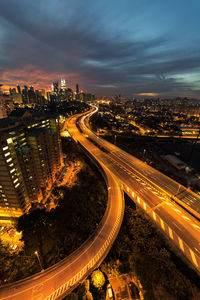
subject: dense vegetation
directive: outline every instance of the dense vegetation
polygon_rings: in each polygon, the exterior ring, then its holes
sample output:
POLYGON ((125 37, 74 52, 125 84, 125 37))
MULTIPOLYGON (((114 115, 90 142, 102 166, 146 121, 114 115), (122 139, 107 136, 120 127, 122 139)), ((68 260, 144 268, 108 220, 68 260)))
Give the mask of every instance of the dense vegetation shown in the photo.
POLYGON ((0 284, 3 284, 18 280, 29 275, 40 271, 40 268, 37 262, 37 259, 33 252, 31 256, 26 256, 23 251, 19 253, 13 252, 9 245, 4 245, 0 240, 0 284))
POLYGON ((200 295, 197 290, 199 279, 195 272, 186 265, 171 249, 162 235, 152 224, 141 211, 136 210, 131 207, 126 205, 124 220, 119 234, 110 252, 102 266, 102 270, 108 274, 111 273, 125 273, 131 271, 135 273, 141 282, 143 287, 146 291, 145 298, 147 300, 155 300, 153 291, 160 286, 177 299, 184 300, 200 299, 200 295), (120 263, 117 266, 116 262, 118 259, 120 263))
POLYGON ((106 194, 104 185, 92 169, 85 163, 84 167, 78 175, 78 184, 70 188, 63 187, 58 189, 60 193, 61 197, 59 204, 56 208, 48 212, 44 209, 40 210, 35 210, 31 213, 27 215, 23 215, 18 222, 17 229, 22 232, 22 239, 25 245, 24 249, 26 254, 29 255, 35 250, 39 251, 42 260, 42 264, 45 268, 55 263, 62 258, 68 255, 82 244, 95 229, 96 225, 100 220, 105 210, 106 204, 106 194))
MULTIPOLYGON (((136 274, 142 285, 144 293, 144 300, 156 300, 155 292, 161 288, 164 292, 165 296, 170 295, 174 297, 173 299, 182 300, 200 300, 199 282, 199 278, 195 272, 185 264, 176 252, 171 247, 161 233, 143 213, 140 209, 136 210, 132 201, 126 195, 126 208, 123 223, 117 238, 110 252, 100 267, 106 278, 110 275, 113 277, 126 273, 132 272, 136 274)), ((64 299, 69 300, 75 299, 77 300, 88 299, 101 299, 101 295, 95 289, 90 275, 91 288, 87 289, 84 283, 64 299), (88 290, 90 293, 87 299, 88 290)))
POLYGON ((72 188, 64 187, 56 188, 53 192, 57 198, 58 206, 49 212, 44 209, 36 209, 20 217, 16 226, 18 231, 22 231, 22 239, 24 242, 24 249, 18 255, 2 245, 0 248, 0 262, 2 267, 1 272, 2 283, 14 281, 32 274, 40 270, 40 268, 34 252, 38 251, 43 268, 47 268, 77 249, 92 233, 101 219, 105 211, 107 202, 107 193, 105 183, 102 177, 98 171, 82 153, 78 146, 72 140, 63 140, 63 149, 69 160, 77 161, 81 161, 82 169, 77 175, 76 179, 76 183, 72 188))

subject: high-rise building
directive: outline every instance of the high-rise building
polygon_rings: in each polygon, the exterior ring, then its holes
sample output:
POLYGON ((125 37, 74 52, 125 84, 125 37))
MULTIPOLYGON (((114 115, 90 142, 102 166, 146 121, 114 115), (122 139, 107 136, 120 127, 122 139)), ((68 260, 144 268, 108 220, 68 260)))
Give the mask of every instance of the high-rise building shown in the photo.
POLYGON ((58 82, 54 82, 53 85, 53 90, 54 92, 58 97, 59 93, 59 86, 58 82))
POLYGON ((67 101, 72 101, 73 99, 73 93, 72 89, 68 88, 66 92, 67 96, 67 101))
POLYGON ((29 104, 28 89, 27 85, 26 87, 25 85, 24 88, 22 91, 22 98, 23 104, 29 104))
POLYGON ((5 100, 1 99, 1 95, 0 97, 0 119, 8 117, 7 116, 6 109, 4 105, 4 101, 5 100))
POLYGON ((4 85, 0 84, 0 119, 8 117, 7 116, 7 114, 5 104, 5 99, 2 93, 1 88, 1 87, 4 85))
POLYGON ((76 95, 75 96, 76 100, 80 100, 79 93, 79 86, 80 85, 76 84, 76 95))
POLYGON ((56 174, 63 166, 61 143, 59 129, 59 120, 54 116, 46 116, 33 111, 28 111, 24 109, 19 109, 12 112, 9 117, 0 121, 0 220, 10 220, 14 217, 18 217, 25 212, 29 210, 32 202, 40 202, 46 195, 48 189, 50 189, 56 178, 56 174))
POLYGON ((81 92, 79 95, 79 100, 82 102, 88 102, 96 100, 95 99, 95 95, 90 93, 85 93, 81 92))
POLYGON ((42 89, 41 91, 41 95, 44 97, 46 97, 46 93, 45 89, 42 89))
POLYGON ((19 94, 21 94, 21 88, 18 84, 17 86, 17 89, 19 94))
POLYGON ((10 95, 15 94, 16 94, 16 88, 10 88, 9 91, 10 91, 10 95))
POLYGON ((22 102, 22 95, 23 94, 14 92, 10 95, 10 99, 16 104, 22 104, 23 100, 22 102))
POLYGON ((66 83, 65 79, 61 79, 61 91, 64 92, 66 91, 66 83))
POLYGON ((79 86, 80 85, 76 84, 76 93, 78 96, 79 92, 79 86))
POLYGON ((29 104, 36 104, 36 97, 33 86, 32 85, 28 91, 28 94, 29 104))

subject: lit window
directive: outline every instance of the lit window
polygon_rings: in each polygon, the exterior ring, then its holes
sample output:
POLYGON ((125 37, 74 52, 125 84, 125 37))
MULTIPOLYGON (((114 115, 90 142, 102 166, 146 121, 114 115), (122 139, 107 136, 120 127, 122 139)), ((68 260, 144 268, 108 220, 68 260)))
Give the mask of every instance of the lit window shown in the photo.
POLYGON ((7 163, 11 161, 12 159, 13 158, 8 158, 10 159, 6 160, 7 163))
POLYGON ((5 156, 6 157, 11 154, 9 153, 11 152, 8 152, 4 154, 5 156))
POLYGON ((12 173, 16 170, 15 169, 14 167, 11 171, 10 169, 10 173, 12 173))
POLYGON ((12 138, 8 138, 10 139, 7 139, 7 143, 10 144, 12 143, 12 138))
POLYGON ((8 148, 8 146, 4 147, 3 146, 3 151, 6 151, 8 148))
POLYGON ((12 163, 8 165, 10 166, 11 167, 15 164, 12 163))
POLYGON ((16 189, 19 185, 19 184, 18 182, 17 185, 15 187, 16 189))
POLYGON ((18 180, 18 178, 13 181, 15 184, 18 180))

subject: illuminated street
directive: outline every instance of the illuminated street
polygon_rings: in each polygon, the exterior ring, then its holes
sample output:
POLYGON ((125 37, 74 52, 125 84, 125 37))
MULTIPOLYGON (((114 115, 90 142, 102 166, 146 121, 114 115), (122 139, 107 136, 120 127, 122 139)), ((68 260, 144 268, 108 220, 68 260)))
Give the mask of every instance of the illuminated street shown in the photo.
POLYGON ((130 300, 200 300, 200 71, 200 1, 168 1, 130 0, 122 1, 60 0, 36 1, 24 0, 1 0, 0 27, 0 267, 0 300, 130 300))
POLYGON ((103 167, 105 173, 108 189, 108 205, 104 216, 96 231, 91 236, 84 244, 68 257, 51 267, 42 272, 25 279, 0 288, 0 299, 17 299, 22 300, 39 298, 48 300, 62 295, 62 297, 76 287, 78 283, 88 276, 104 259, 112 245, 119 231, 123 217, 124 206, 122 194, 118 181, 112 173, 105 167, 104 156, 100 150, 79 133, 75 125, 77 117, 71 119, 70 125, 72 127, 77 139, 84 145, 103 167))
MULTIPOLYGON (((198 211, 200 200, 198 196, 185 188, 173 180, 134 157, 110 143, 102 139, 89 130, 87 126, 89 126, 88 117, 84 116, 81 120, 81 128, 92 140, 102 148, 105 149, 104 154, 107 166, 120 180, 123 184, 125 192, 148 214, 184 254, 188 258, 195 268, 200 269, 200 238, 199 234, 200 230, 200 226, 199 221, 186 211, 171 200, 172 196, 183 205, 187 204, 188 210, 192 208, 192 213, 198 211)), ((95 108, 94 112, 90 112, 89 116, 96 112, 98 108, 95 108)))

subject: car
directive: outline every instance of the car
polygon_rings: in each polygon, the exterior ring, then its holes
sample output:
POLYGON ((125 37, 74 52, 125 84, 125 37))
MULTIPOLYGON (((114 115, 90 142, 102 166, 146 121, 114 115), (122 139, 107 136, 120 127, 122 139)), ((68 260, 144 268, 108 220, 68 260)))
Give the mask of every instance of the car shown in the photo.
POLYGON ((125 299, 123 300, 128 299, 129 299, 129 296, 128 289, 127 285, 124 285, 119 288, 121 299, 125 299))
POLYGON ((139 291, 136 285, 135 285, 132 281, 128 283, 129 290, 132 298, 133 299, 137 300, 135 299, 140 299, 139 291))
POLYGON ((107 285, 108 297, 109 299, 113 299, 113 292, 112 288, 110 284, 107 285))

